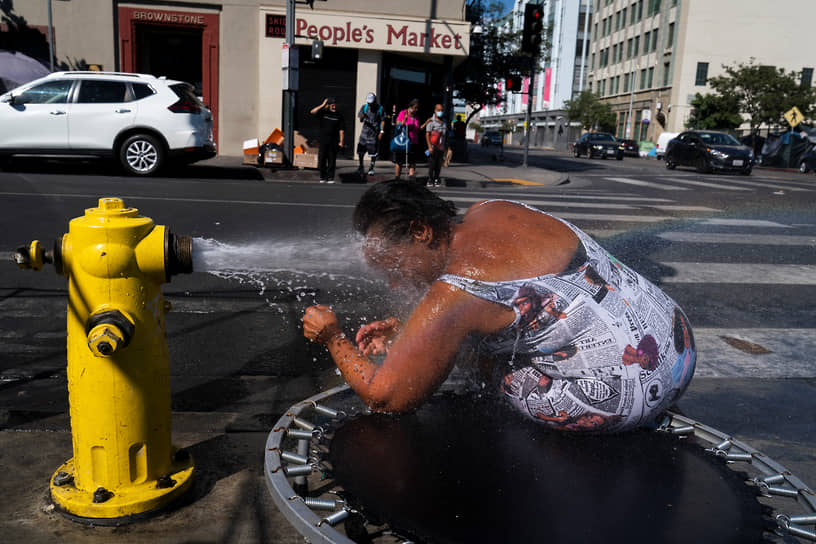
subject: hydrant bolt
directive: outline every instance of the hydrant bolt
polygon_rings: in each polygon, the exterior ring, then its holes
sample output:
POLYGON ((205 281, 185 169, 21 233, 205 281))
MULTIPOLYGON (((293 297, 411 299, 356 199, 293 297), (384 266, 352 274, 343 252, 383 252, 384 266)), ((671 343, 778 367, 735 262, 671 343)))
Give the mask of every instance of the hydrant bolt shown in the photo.
POLYGON ((172 479, 169 475, 166 474, 159 477, 157 480, 156 488, 161 489, 166 489, 175 486, 176 481, 172 479))
POLYGON ((53 484, 57 486, 63 486, 72 483, 74 479, 73 475, 63 471, 60 471, 54 476, 53 480, 53 484))
POLYGON ((93 496, 93 503, 103 503, 111 499, 114 495, 113 493, 103 487, 99 487, 94 491, 93 496))

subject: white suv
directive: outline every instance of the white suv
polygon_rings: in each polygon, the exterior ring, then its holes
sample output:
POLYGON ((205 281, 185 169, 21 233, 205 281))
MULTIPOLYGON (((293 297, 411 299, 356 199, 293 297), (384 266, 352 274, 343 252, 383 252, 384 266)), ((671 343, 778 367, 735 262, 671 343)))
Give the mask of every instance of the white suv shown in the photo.
POLYGON ((215 156, 216 152, 212 129, 212 114, 194 94, 192 86, 187 83, 141 74, 75 71, 53 73, 19 87, 0 96, 0 161, 15 155, 115 157, 129 174, 144 176, 154 174, 169 160, 175 159, 189 163, 215 156))

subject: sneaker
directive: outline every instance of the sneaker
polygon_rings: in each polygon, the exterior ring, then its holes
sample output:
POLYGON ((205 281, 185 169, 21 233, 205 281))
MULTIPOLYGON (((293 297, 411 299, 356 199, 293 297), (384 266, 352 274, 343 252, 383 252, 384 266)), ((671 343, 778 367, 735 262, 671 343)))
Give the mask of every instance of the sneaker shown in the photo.
POLYGON ((321 178, 319 181, 321 183, 326 183, 326 179, 321 178))
POLYGON ((330 184, 334 184, 335 182, 335 180, 333 179, 328 179, 330 180, 326 180, 326 183, 330 184))
POLYGON ((441 185, 441 181, 442 180, 439 179, 435 180, 434 185, 436 187, 440 187, 441 185))
POLYGON ((434 187, 434 186, 433 182, 429 180, 426 184, 426 187, 430 188, 434 187))
POLYGON ((364 173, 364 171, 363 167, 359 167, 357 170, 357 174, 359 177, 363 177, 364 173))
POLYGON ((369 169, 367 176, 374 176, 375 174, 375 172, 373 168, 369 169))

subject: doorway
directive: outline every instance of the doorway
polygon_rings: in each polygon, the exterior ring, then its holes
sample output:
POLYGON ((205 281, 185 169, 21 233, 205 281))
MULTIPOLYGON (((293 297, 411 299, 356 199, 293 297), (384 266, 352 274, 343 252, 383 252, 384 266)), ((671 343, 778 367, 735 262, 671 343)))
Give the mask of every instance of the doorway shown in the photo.
POLYGON ((170 28, 146 24, 136 24, 135 29, 135 54, 136 72, 150 74, 190 83, 194 88, 197 96, 202 96, 202 29, 198 28, 187 29, 183 28, 170 28))

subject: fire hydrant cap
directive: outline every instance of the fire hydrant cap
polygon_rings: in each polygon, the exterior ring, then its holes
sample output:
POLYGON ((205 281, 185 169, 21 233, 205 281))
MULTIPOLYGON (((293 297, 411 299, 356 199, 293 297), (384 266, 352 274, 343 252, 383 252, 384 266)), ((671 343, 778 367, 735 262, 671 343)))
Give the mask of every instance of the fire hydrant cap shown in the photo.
POLYGON ((109 216, 113 215, 120 216, 132 217, 137 215, 138 211, 136 208, 131 208, 125 207, 124 201, 120 198, 114 197, 105 197, 99 199, 97 208, 93 208, 86 210, 86 214, 109 216))

